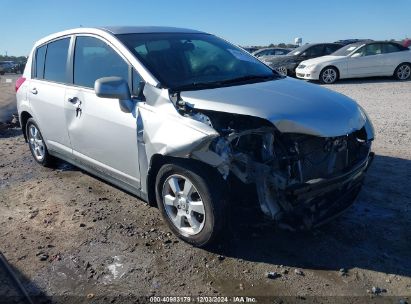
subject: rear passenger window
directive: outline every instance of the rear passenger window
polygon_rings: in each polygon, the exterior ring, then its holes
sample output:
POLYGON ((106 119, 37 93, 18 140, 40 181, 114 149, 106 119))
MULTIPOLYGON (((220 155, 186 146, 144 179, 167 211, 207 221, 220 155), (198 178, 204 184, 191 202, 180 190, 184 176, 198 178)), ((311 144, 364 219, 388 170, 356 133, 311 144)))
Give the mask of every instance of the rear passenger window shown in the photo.
POLYGON ((45 64, 44 73, 44 79, 56 82, 63 82, 61 83, 67 82, 67 58, 70 38, 65 38, 49 43, 47 48, 45 64))
POLYGON ((324 55, 323 54, 323 45, 316 45, 311 47, 306 51, 306 52, 308 56, 312 57, 316 57, 324 55))
POLYGON ((94 88, 94 84, 96 80, 103 77, 116 76, 121 77, 127 81, 128 81, 128 64, 109 46, 104 42, 98 39, 91 37, 77 37, 76 39, 74 61, 74 84, 85 87, 94 88))
POLYGON ((44 66, 46 51, 46 45, 44 45, 36 50, 35 61, 35 67, 34 74, 34 78, 41 79, 45 78, 44 77, 44 66))
POLYGON ((385 53, 389 53, 398 52, 402 50, 403 49, 399 48, 401 47, 394 44, 388 43, 390 44, 383 44, 383 52, 385 53))
POLYGON ((326 45, 324 49, 324 54, 327 55, 334 53, 336 50, 340 48, 340 46, 336 45, 326 45))

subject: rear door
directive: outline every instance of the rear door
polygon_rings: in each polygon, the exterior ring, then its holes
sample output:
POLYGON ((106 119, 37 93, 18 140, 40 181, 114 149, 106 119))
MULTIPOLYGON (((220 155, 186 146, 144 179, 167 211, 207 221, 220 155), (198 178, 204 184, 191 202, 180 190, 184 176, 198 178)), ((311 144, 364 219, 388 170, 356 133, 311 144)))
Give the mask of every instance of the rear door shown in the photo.
POLYGON ((306 50, 303 54, 305 54, 305 60, 318 57, 323 56, 324 52, 324 46, 323 44, 320 44, 312 46, 306 50))
POLYGON ((66 85, 68 81, 68 55, 71 37, 64 37, 53 41, 41 46, 36 49, 33 65, 32 78, 29 84, 29 101, 36 121, 46 142, 48 149, 65 155, 71 155, 71 145, 66 126, 65 120, 64 101, 66 85))
POLYGON ((383 67, 383 62, 384 58, 381 43, 372 43, 364 46, 355 52, 356 55, 349 57, 347 65, 347 71, 350 77, 358 77, 377 76, 382 75, 383 67))
MULTIPOLYGON (((131 76, 131 68, 127 61, 107 42, 93 36, 84 36, 80 35, 76 37, 73 60, 73 86, 66 91, 65 101, 68 106, 66 113, 67 126, 72 145, 74 155, 77 161, 127 184, 134 188, 139 188, 140 179, 138 157, 136 118, 136 113, 126 113, 121 110, 118 99, 98 98, 94 90, 94 82, 101 77, 118 76, 130 81, 131 76)), ((140 81, 138 74, 134 73, 136 81, 140 81)))

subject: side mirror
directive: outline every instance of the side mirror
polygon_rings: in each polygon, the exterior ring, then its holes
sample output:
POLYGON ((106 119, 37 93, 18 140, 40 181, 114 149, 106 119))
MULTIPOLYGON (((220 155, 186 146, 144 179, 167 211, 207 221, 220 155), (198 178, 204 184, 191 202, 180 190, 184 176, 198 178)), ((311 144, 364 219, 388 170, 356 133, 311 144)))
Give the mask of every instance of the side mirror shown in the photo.
POLYGON ((123 112, 128 112, 128 113, 132 112, 133 108, 133 103, 131 99, 128 83, 122 77, 104 77, 96 80, 94 86, 95 94, 99 97, 104 98, 108 98, 119 99, 120 107, 123 112))
POLYGON ((355 58, 360 57, 363 55, 360 53, 355 53, 350 57, 355 58))

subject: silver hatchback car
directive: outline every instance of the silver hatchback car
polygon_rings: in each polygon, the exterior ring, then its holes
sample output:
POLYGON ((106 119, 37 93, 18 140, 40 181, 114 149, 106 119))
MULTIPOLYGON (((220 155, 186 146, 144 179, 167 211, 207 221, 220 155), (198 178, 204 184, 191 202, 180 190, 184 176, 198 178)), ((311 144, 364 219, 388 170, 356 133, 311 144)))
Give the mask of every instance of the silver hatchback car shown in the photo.
POLYGON ((16 83, 18 110, 22 129, 35 161, 48 167, 57 158, 67 161, 159 207, 171 230, 182 239, 196 246, 208 245, 225 231, 228 207, 238 204, 231 197, 232 193, 252 188, 251 204, 257 204, 265 215, 280 225, 294 229, 310 228, 321 224, 340 213, 353 203, 360 190, 365 173, 372 160, 371 143, 374 137, 373 127, 364 110, 354 100, 320 87, 280 75, 240 48, 213 35, 193 30, 161 27, 108 27, 73 29, 48 36, 35 44, 23 74, 16 83))

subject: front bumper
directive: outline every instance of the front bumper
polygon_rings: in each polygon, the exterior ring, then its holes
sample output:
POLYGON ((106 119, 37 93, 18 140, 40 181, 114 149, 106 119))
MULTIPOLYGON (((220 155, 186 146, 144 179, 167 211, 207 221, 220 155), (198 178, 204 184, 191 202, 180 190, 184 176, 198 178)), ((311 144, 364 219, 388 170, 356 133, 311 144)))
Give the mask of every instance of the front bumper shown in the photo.
POLYGON ((320 72, 318 71, 305 68, 301 68, 297 67, 296 70, 296 76, 299 78, 309 80, 318 80, 320 72))
POLYGON ((340 214, 353 204, 360 190, 367 170, 371 164, 374 157, 374 153, 370 152, 367 158, 349 171, 341 175, 319 180, 314 180, 301 184, 288 186, 285 190, 285 195, 287 200, 293 207, 292 212, 286 213, 281 221, 294 228, 305 229, 309 229, 323 224, 340 214))

